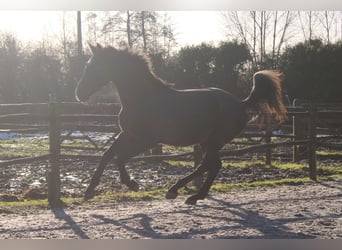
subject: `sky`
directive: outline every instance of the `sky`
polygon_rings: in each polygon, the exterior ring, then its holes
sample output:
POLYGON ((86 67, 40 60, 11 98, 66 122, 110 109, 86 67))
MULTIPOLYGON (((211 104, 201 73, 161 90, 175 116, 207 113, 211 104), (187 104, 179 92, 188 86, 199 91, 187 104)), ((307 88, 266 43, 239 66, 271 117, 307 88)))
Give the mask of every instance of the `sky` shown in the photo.
MULTIPOLYGON (((172 17, 175 24, 175 28, 177 33, 177 40, 180 45, 187 45, 198 44, 202 42, 216 42, 222 40, 224 37, 223 33, 221 29, 220 18, 219 12, 213 11, 170 11, 169 14, 172 17)), ((18 38, 23 41, 37 41, 47 34, 52 35, 58 33, 58 29, 60 24, 59 19, 59 13, 52 11, 0 11, 0 31, 12 32, 17 35, 18 38)))
POLYGON ((167 13, 174 18, 176 25, 176 30, 179 32, 178 41, 181 44, 197 44, 203 42, 215 42, 220 41, 224 39, 224 34, 221 23, 220 12, 214 11, 172 11, 167 13))

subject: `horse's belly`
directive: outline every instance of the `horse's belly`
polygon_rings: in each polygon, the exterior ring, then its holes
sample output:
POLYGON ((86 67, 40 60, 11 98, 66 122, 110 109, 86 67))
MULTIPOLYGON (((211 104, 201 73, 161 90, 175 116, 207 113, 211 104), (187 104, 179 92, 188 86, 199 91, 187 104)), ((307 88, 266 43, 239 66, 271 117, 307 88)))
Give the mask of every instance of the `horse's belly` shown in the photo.
POLYGON ((162 130, 160 130, 158 138, 161 143, 177 146, 187 146, 197 144, 202 142, 207 139, 210 134, 212 130, 211 124, 207 124, 201 123, 203 124, 187 124, 187 126, 181 125, 176 125, 171 127, 169 126, 164 126, 162 130))

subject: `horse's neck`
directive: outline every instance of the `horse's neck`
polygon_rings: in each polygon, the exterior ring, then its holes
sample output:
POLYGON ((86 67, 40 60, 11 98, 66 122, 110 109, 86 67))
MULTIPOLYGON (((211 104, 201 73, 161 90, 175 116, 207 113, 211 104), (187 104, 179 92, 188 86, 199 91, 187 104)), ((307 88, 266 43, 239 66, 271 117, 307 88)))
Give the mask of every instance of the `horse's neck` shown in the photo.
POLYGON ((143 105, 148 102, 149 103, 153 102, 158 96, 158 99, 166 93, 170 89, 162 83, 156 78, 152 74, 149 78, 144 77, 139 79, 137 76, 132 75, 131 79, 126 79, 122 81, 116 83, 121 102, 124 107, 135 107, 135 109, 137 105, 143 105))

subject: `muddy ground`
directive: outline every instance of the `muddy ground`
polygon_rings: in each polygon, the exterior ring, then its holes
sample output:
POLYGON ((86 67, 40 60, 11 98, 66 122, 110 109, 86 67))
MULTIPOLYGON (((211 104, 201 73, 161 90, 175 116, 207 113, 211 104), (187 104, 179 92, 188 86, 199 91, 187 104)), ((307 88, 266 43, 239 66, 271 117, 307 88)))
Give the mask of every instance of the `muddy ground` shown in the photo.
MULTIPOLYGON (((46 209, 30 209, 14 210, 5 206, 0 207, 0 239, 23 239, 27 238, 60 239, 76 238, 81 239, 130 239, 134 238, 171 239, 210 238, 219 239, 239 238, 270 239, 307 239, 316 238, 323 239, 342 238, 342 180, 336 180, 278 187, 267 187, 221 193, 211 191, 208 197, 194 206, 184 205, 186 197, 182 196, 170 201, 163 198, 158 200, 93 202, 84 204, 76 203, 63 209, 50 210, 46 209)), ((11 166, 1 169, 0 201, 7 195, 18 200, 22 199, 26 190, 37 189, 42 190, 40 198, 46 198, 46 175, 49 162, 40 162, 32 164, 11 166)), ((167 162, 136 162, 127 164, 127 168, 133 178, 139 182, 141 191, 164 189, 175 183, 178 179, 193 170, 193 163, 186 164, 167 162)), ((263 162, 253 161, 252 164, 242 167, 232 167, 228 164, 223 167, 214 183, 235 183, 308 177, 308 165, 306 161, 301 162, 302 168, 279 169, 275 166, 265 166, 263 162)), ((63 197, 82 197, 98 162, 96 161, 84 161, 72 159, 60 161, 61 177, 61 189, 63 197)), ((120 184, 118 172, 113 164, 109 164, 96 191, 98 195, 108 192, 126 192, 128 188, 120 184)), ((332 166, 339 169, 342 165, 341 160, 326 159, 320 162, 321 165, 332 166)), ((318 176, 327 176, 331 174, 328 170, 318 170, 318 176)), ((227 163, 235 160, 228 158, 227 163)))

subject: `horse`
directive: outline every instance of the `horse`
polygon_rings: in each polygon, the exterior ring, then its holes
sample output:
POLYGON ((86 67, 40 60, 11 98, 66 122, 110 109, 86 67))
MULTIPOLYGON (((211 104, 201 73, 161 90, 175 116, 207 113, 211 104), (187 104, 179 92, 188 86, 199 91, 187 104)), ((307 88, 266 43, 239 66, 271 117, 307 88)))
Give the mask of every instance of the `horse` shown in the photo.
POLYGON ((98 185, 106 165, 115 158, 115 163, 119 169, 120 181, 134 191, 138 191, 139 187, 137 182, 129 177, 124 164, 132 157, 154 147, 159 143, 178 146, 200 145, 203 153, 203 159, 193 172, 180 179, 168 189, 165 199, 175 199, 178 194, 178 190, 197 177, 201 176, 207 171, 207 176, 204 182, 197 192, 186 199, 185 203, 195 205, 198 200, 205 199, 213 182, 217 175, 221 166, 219 150, 241 132, 251 118, 249 114, 252 111, 262 117, 266 113, 271 113, 275 121, 282 122, 287 114, 282 101, 281 84, 281 72, 274 70, 265 70, 256 72, 253 77, 253 87, 246 99, 242 100, 219 88, 187 89, 177 90, 166 81, 160 78, 153 72, 151 60, 146 54, 128 49, 117 49, 111 46, 104 47, 99 44, 95 45, 90 45, 91 56, 75 89, 76 99, 81 102, 87 102, 93 94, 105 85, 111 82, 116 85, 121 104, 118 121, 120 130, 111 146, 104 152, 87 188, 83 200, 89 200, 95 196, 94 190, 98 185))

